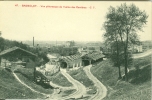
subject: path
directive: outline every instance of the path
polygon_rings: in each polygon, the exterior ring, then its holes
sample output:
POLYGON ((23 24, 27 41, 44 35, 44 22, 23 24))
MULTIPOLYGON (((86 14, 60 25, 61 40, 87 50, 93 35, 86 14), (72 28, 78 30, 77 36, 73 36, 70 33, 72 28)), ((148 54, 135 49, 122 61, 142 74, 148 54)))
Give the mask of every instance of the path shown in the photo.
POLYGON ((19 79, 17 75, 13 72, 14 77, 23 85, 28 88, 32 91, 37 93, 40 94, 44 95, 48 97, 51 95, 43 93, 42 93, 38 91, 34 90, 34 89, 27 85, 19 79))
POLYGON ((85 86, 78 81, 74 79, 67 73, 63 70, 61 68, 61 73, 67 78, 69 82, 71 82, 76 89, 76 93, 75 91, 74 93, 69 95, 62 98, 62 100, 64 99, 75 98, 80 98, 86 94, 86 90, 85 86))
POLYGON ((84 70, 89 79, 92 80, 97 89, 97 91, 95 95, 90 98, 90 100, 100 100, 104 98, 104 96, 105 98, 107 94, 107 90, 105 86, 94 76, 92 74, 90 71, 90 68, 93 66, 91 65, 87 66, 84 68, 84 70))
POLYGON ((134 59, 144 57, 149 55, 152 54, 152 49, 151 49, 147 51, 142 53, 137 54, 133 54, 133 57, 134 59))

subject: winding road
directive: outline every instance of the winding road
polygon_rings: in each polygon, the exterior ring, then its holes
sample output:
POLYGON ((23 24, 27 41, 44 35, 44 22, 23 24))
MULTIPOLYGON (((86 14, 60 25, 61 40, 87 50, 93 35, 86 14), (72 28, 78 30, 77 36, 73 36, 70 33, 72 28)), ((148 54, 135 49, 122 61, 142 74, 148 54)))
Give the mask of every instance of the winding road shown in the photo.
POLYGON ((74 79, 67 73, 63 70, 61 68, 61 73, 67 78, 69 82, 71 82, 76 89, 76 93, 75 91, 74 93, 69 95, 62 98, 62 100, 64 99, 65 100, 65 99, 74 98, 80 98, 84 95, 86 94, 86 87, 78 81, 74 79))
POLYGON ((92 74, 90 71, 90 68, 93 66, 91 65, 87 66, 84 68, 84 70, 89 79, 92 80, 97 89, 97 91, 95 95, 90 98, 90 100, 100 100, 104 98, 104 96, 105 98, 107 94, 107 90, 105 86, 94 76, 92 74))
POLYGON ((144 57, 152 54, 152 49, 151 49, 147 51, 139 54, 133 54, 133 57, 134 59, 144 57))

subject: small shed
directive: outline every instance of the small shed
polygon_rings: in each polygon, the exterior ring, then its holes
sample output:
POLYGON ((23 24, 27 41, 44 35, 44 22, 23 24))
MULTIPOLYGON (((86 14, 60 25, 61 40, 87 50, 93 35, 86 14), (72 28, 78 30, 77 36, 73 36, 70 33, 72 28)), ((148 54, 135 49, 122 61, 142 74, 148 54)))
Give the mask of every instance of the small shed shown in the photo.
POLYGON ((19 47, 15 47, 17 46, 10 48, 1 52, 0 53, 0 66, 7 67, 7 66, 11 66, 22 65, 26 67, 35 67, 35 61, 37 57, 37 55, 35 55, 35 54, 31 52, 26 50, 19 47))

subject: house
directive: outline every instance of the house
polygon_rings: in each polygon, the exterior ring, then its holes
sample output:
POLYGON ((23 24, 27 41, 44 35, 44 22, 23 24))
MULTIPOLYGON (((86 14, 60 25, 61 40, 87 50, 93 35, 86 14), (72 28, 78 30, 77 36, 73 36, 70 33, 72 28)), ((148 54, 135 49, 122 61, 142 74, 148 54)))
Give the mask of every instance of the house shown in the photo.
POLYGON ((30 67, 35 67, 36 65, 35 60, 36 62, 37 55, 36 55, 33 53, 19 47, 13 47, 11 48, 10 48, 1 52, 0 53, 0 66, 3 67, 12 67, 17 66, 21 65, 19 66, 30 67))

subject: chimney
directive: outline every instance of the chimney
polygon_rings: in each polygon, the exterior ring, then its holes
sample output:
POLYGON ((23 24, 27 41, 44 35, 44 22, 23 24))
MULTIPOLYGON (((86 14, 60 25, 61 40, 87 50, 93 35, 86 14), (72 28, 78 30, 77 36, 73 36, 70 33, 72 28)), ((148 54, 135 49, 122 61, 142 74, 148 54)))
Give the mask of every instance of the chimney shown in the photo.
POLYGON ((33 48, 34 46, 34 36, 33 38, 33 48))

